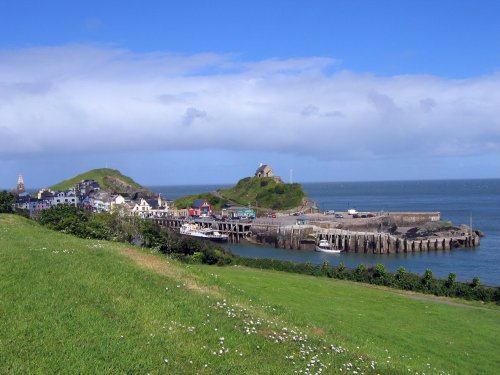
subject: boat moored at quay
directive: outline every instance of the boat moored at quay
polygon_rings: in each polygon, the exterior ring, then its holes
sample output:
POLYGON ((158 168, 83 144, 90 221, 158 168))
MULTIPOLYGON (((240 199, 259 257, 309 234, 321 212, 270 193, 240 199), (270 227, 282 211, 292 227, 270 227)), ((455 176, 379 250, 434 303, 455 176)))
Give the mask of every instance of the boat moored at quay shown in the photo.
POLYGON ((216 242, 227 242, 229 237, 228 234, 222 233, 219 231, 212 228, 201 228, 198 224, 194 223, 184 223, 180 229, 180 234, 197 238, 206 239, 216 242))
POLYGON ((336 248, 335 245, 331 244, 326 240, 320 240, 315 249, 316 251, 321 252, 337 254, 341 253, 342 250, 336 248))

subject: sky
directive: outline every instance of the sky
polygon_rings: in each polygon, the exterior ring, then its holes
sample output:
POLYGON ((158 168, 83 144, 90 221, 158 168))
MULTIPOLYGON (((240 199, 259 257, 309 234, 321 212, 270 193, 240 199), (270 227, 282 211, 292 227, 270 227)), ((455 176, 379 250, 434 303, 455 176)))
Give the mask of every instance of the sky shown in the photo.
POLYGON ((500 178, 500 2, 495 0, 469 1, 384 0, 234 1, 46 1, 0 0, 0 188, 13 188, 21 172, 28 187, 44 187, 93 168, 112 167, 145 185, 226 184, 253 174, 260 163, 269 164, 287 183, 293 170, 293 182, 500 178))

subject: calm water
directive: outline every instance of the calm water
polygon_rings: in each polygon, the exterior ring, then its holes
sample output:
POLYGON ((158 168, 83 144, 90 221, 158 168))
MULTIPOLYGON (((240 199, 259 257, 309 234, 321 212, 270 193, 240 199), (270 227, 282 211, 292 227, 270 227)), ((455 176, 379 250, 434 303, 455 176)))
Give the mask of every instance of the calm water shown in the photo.
MULTIPOLYGON (((475 249, 461 249, 427 253, 378 255, 349 253, 338 255, 246 245, 227 245, 233 252, 244 256, 255 257, 264 257, 322 264, 325 259, 331 264, 338 265, 341 261, 351 268, 360 263, 368 265, 384 264, 388 270, 396 271, 401 265, 411 272, 422 273, 428 268, 432 269, 435 276, 446 277, 451 272, 455 272, 460 280, 470 280, 475 276, 479 276, 483 284, 500 286, 500 179, 483 180, 411 181, 389 182, 304 183, 303 187, 310 198, 316 201, 322 210, 345 210, 351 207, 361 211, 440 211, 444 220, 451 220, 454 224, 468 223, 472 214, 473 226, 482 230, 486 236, 482 238, 481 246, 475 249)), ((151 187, 154 191, 161 192, 164 197, 174 199, 184 195, 216 190, 227 185, 192 185, 188 186, 163 186, 151 187)))

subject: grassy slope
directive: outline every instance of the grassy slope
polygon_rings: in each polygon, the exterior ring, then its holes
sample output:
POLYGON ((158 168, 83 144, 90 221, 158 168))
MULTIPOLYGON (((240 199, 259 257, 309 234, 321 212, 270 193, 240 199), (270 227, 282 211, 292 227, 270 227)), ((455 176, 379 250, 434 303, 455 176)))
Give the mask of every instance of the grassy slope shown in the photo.
POLYGON ((198 199, 203 199, 208 201, 214 208, 217 211, 221 210, 226 203, 226 200, 218 197, 210 193, 202 193, 200 194, 191 195, 179 198, 174 201, 175 206, 180 209, 188 208, 192 206, 193 202, 198 199))
POLYGON ((286 312, 286 316, 299 324, 320 327, 326 331, 326 335, 341 340, 346 347, 357 348, 362 352, 381 361, 385 358, 397 368, 419 369, 428 373, 435 373, 434 368, 456 374, 493 374, 500 366, 500 358, 494 354, 500 342, 500 311, 496 309, 483 309, 477 307, 457 306, 416 298, 360 284, 252 269, 217 268, 218 279, 229 287, 237 285, 240 292, 246 297, 266 303, 271 303, 286 312))
POLYGON ((249 204, 272 209, 288 209, 300 206, 306 196, 301 184, 279 184, 271 178, 248 177, 241 180, 232 188, 220 190, 219 193, 228 199, 236 202, 244 206, 249 204))
POLYGON ((307 344, 315 348, 328 344, 347 346, 350 352, 332 355, 330 351, 320 350, 304 355, 309 359, 315 354, 324 364, 331 363, 322 373, 337 373, 339 368, 351 362, 370 373, 368 362, 375 359, 379 364, 378 373, 409 373, 406 367, 429 374, 443 370, 453 373, 494 373, 500 365, 496 351, 499 344, 500 311, 451 306, 418 300, 359 285, 274 272, 231 267, 186 266, 147 251, 132 250, 123 253, 124 245, 80 239, 50 231, 20 217, 0 214, 0 359, 0 373, 207 373, 214 374, 237 373, 289 373, 306 368, 306 362, 298 358, 300 344, 295 342, 277 343, 267 337, 275 330, 295 327, 310 334, 307 344), (260 318, 259 335, 246 335, 244 329, 260 318), (222 356, 212 354, 221 348, 220 337, 224 337, 224 347, 231 349, 222 356), (229 306, 233 306, 234 318, 228 318, 229 306), (229 305, 214 309, 217 302, 229 305), (284 357, 294 355, 295 364, 284 357), (246 312, 239 312, 244 305, 246 312))
POLYGON ((106 168, 102 168, 100 169, 96 169, 85 172, 67 180, 61 182, 50 187, 53 190, 66 190, 72 187, 82 180, 88 179, 92 179, 98 182, 104 190, 108 190, 111 188, 106 182, 104 178, 108 176, 111 177, 116 178, 138 189, 142 189, 143 187, 131 178, 123 175, 117 170, 106 168))

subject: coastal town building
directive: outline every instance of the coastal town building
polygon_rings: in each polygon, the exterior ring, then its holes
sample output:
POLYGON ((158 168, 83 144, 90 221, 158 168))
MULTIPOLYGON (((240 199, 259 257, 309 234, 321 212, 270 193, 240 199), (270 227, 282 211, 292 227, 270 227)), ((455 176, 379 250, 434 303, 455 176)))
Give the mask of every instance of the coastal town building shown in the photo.
POLYGON ((209 216, 213 214, 213 208, 208 201, 201 199, 196 199, 188 210, 188 215, 191 216, 200 216, 204 217, 209 216))
POLYGON ((37 198, 40 199, 48 200, 53 198, 55 194, 55 192, 49 189, 40 189, 37 194, 37 198))
POLYGON ((256 217, 256 214, 254 210, 247 207, 239 206, 231 206, 233 207, 226 208, 222 210, 222 216, 225 216, 236 219, 252 219, 256 217))
POLYGON ((144 218, 149 217, 164 217, 168 215, 168 206, 164 200, 159 195, 157 199, 147 199, 141 198, 133 207, 131 211, 131 215, 139 216, 144 218))
POLYGON ((56 192, 50 199, 46 199, 48 202, 50 206, 54 206, 61 205, 65 204, 73 206, 78 206, 80 202, 79 198, 74 191, 68 190, 69 191, 64 191, 56 192))
POLYGON ((78 191, 80 196, 87 196, 100 190, 100 184, 95 181, 91 179, 87 179, 81 181, 75 185, 75 189, 78 191))
POLYGON ((278 183, 283 183, 283 181, 280 176, 278 176, 274 175, 272 167, 270 165, 266 165, 261 163, 261 164, 255 173, 255 177, 257 177, 262 178, 267 177, 271 178, 278 183))
POLYGON ((273 171, 271 167, 272 166, 261 164, 257 170, 256 169, 255 176, 258 177, 273 177, 273 171))

